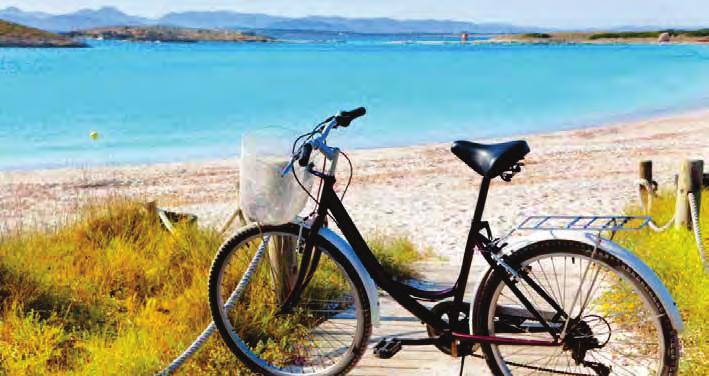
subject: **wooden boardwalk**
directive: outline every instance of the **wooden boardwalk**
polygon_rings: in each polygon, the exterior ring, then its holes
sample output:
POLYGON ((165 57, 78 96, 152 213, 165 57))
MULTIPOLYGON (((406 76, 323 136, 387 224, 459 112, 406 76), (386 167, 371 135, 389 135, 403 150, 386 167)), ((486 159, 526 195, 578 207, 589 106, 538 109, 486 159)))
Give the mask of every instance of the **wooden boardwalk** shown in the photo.
MULTIPOLYGON (((426 328, 422 323, 407 311, 401 307, 388 295, 384 294, 380 298, 380 326, 374 328, 370 343, 370 348, 364 357, 349 375, 362 376, 369 376, 390 375, 403 376, 416 375, 441 376, 458 375, 460 370, 460 359, 453 358, 441 352, 433 346, 413 346, 405 347, 391 359, 380 359, 373 356, 372 349, 381 338, 388 337, 408 337, 412 338, 427 337, 426 328)), ((459 273, 456 267, 447 262, 427 262, 419 264, 418 270, 424 271, 424 279, 434 281, 439 285, 449 286, 459 273)), ((490 375, 483 360, 471 357, 467 357, 465 361, 465 375, 490 375)), ((474 264, 473 275, 478 277, 482 268, 474 264)))

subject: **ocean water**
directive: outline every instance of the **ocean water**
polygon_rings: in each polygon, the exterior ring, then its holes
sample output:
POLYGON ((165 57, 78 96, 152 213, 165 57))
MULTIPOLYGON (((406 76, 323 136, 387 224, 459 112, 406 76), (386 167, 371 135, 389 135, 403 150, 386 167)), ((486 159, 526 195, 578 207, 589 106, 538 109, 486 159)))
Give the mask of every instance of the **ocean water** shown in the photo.
POLYGON ((295 41, 288 43, 250 44, 157 44, 94 42, 91 49, 0 49, 0 169, 16 169, 212 159, 238 155, 240 136, 246 131, 271 126, 308 130, 315 122, 339 110, 365 105, 370 113, 349 128, 335 132, 330 142, 344 148, 380 147, 523 134, 587 126, 606 121, 698 106, 709 102, 709 47, 692 45, 466 45, 427 37, 405 42, 395 38, 356 38, 351 40, 295 41), (100 133, 97 142, 88 136, 93 131, 100 133))

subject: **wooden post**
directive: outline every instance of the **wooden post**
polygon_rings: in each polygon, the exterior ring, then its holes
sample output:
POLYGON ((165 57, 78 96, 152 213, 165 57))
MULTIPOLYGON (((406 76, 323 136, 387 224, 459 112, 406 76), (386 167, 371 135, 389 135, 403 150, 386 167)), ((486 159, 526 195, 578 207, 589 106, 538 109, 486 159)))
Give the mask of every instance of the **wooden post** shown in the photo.
POLYGON ((225 234, 227 230, 231 227, 235 220, 238 219, 239 221, 239 226, 244 227, 242 226, 247 226, 248 222, 241 208, 237 208, 237 209, 229 218, 222 228, 220 232, 221 235, 225 234))
POLYGON ((703 173, 703 160, 686 160, 681 164, 677 182, 675 229, 686 228, 691 229, 692 225, 688 199, 688 192, 694 193, 698 210, 701 204, 701 196, 703 173))
MULTIPOLYGON (((297 276, 298 265, 297 260, 296 240, 279 236, 272 236, 269 242, 268 249, 268 257, 273 285, 279 302, 283 302, 287 297, 295 283, 297 276)), ((246 226, 250 221, 239 207, 232 215, 222 229, 221 234, 225 233, 237 219, 240 227, 246 226)))
POLYGON ((274 286, 279 300, 277 301, 282 302, 287 298, 295 283, 297 278, 298 263, 297 262, 297 248, 296 240, 279 236, 275 236, 271 238, 268 248, 268 252, 274 286))
MULTIPOLYGON (((645 160, 640 162, 639 167, 639 178, 647 181, 652 188, 653 179, 652 166, 652 160, 645 160)), ((641 185, 640 187, 641 197, 642 200, 643 192, 646 196, 652 194, 654 192, 648 192, 647 188, 641 185)))

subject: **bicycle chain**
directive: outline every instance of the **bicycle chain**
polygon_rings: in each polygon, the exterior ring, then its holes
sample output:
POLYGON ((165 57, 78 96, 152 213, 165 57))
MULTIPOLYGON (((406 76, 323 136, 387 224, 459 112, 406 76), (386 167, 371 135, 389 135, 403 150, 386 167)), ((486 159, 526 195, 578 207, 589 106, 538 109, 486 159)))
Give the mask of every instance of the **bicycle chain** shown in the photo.
MULTIPOLYGON (((585 376, 589 376, 589 374, 582 374, 564 371, 549 369, 544 367, 540 367, 522 364, 514 362, 507 362, 505 363, 513 366, 525 368, 533 370, 559 374, 566 375, 585 376)), ((470 356, 481 359, 485 359, 485 355, 475 354, 469 354, 470 356)))

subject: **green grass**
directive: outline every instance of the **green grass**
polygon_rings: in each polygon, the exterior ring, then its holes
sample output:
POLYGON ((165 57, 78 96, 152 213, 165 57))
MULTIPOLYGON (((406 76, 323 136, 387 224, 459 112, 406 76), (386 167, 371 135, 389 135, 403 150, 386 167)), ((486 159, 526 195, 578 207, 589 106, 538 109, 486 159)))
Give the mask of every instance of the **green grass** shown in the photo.
MULTIPOLYGON (((701 263, 693 234, 689 231, 672 229, 662 233, 655 233, 650 230, 622 233, 618 238, 621 244, 632 250, 646 262, 658 275, 670 291, 680 310, 686 326, 685 331, 681 336, 683 351, 680 375, 709 375, 709 273, 705 272, 701 263)), ((673 194, 663 194, 655 202, 651 215, 657 223, 664 224, 673 216, 675 202, 673 194)), ((704 227, 704 246, 709 249, 709 202, 709 189, 703 192, 704 204, 701 209, 701 223, 704 227)), ((630 214, 642 215, 640 209, 636 207, 629 207, 630 214)))
POLYGON ((413 279, 419 276, 413 266, 414 262, 421 259, 423 256, 428 258, 433 257, 433 251, 428 249, 423 252, 419 251, 415 246, 408 238, 401 236, 390 237, 378 235, 368 240, 368 244, 375 255, 384 268, 390 275, 399 280, 413 279))
MULTIPOLYGON (((27 231, 0 236, 0 374, 17 375, 76 374, 85 375, 154 374, 186 348, 211 320, 207 302, 207 277, 212 258, 223 238, 214 231, 180 224, 176 237, 161 229, 156 218, 136 202, 120 201, 88 207, 77 221, 53 231, 27 231)), ((243 368, 215 334, 184 368, 187 374, 240 374, 243 368)), ((389 270, 400 278, 415 276, 410 264, 422 256, 406 239, 377 237, 373 243, 378 256, 389 270)), ((267 319, 250 324, 275 333, 296 335, 298 326, 308 324, 267 319)), ((336 292, 337 284, 327 283, 328 267, 323 265, 323 281, 317 275, 313 282, 321 295, 336 292)), ((269 356, 280 358, 287 349, 287 344, 266 343, 263 350, 269 356)), ((251 299, 257 303, 260 294, 257 290, 251 299)), ((258 304, 251 304, 250 309, 261 309, 258 304)))

